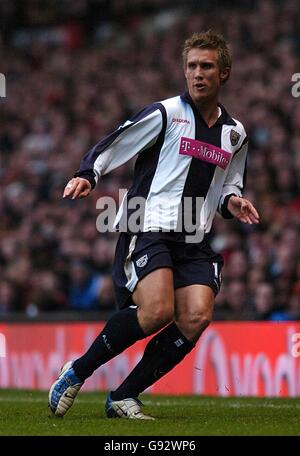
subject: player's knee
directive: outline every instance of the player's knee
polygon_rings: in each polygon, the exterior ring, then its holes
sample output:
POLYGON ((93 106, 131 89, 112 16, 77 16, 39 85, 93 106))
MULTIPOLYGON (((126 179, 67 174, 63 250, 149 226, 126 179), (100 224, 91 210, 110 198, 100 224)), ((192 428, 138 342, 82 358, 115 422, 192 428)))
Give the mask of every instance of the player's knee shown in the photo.
POLYGON ((174 316, 172 309, 168 307, 164 308, 160 307, 162 308, 155 309, 152 316, 151 317, 153 325, 158 329, 162 328, 173 320, 174 316))
POLYGON ((192 329, 196 329, 198 333, 198 331, 203 331, 208 327, 211 322, 212 317, 210 313, 194 312, 190 312, 185 315, 181 320, 181 325, 188 330, 192 329))
POLYGON ((202 315, 199 317, 198 324, 199 328, 203 331, 208 327, 211 322, 212 319, 211 316, 207 315, 202 315))
POLYGON ((170 322, 174 319, 174 312, 173 303, 167 301, 169 300, 161 299, 157 298, 152 303, 149 309, 149 319, 152 325, 156 330, 160 329, 170 322))

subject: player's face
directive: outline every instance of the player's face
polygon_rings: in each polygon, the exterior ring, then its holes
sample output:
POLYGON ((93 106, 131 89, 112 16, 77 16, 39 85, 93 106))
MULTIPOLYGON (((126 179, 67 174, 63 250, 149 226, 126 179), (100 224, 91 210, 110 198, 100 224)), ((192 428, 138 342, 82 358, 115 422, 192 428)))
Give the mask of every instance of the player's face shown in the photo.
POLYGON ((188 52, 185 70, 185 75, 187 82, 188 90, 195 104, 209 101, 210 100, 215 100, 218 96, 222 81, 228 77, 229 73, 229 69, 227 69, 222 72, 220 70, 218 60, 218 51, 214 49, 209 49, 193 48, 188 52))

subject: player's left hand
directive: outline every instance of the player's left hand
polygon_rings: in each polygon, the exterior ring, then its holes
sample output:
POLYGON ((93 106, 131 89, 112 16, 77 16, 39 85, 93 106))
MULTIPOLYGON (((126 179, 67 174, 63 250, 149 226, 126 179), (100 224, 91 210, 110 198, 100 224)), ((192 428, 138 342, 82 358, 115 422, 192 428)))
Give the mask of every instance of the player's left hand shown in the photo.
POLYGON ((252 224, 255 223, 255 224, 259 223, 259 215, 257 211, 250 201, 244 198, 238 197, 233 195, 229 198, 228 205, 228 209, 231 214, 239 220, 244 223, 252 224))

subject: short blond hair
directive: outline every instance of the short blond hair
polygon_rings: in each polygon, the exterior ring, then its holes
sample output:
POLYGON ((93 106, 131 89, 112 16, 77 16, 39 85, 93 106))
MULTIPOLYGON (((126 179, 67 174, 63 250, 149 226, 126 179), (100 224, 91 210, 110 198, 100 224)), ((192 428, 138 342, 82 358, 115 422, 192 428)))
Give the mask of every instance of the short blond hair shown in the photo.
POLYGON ((185 41, 182 52, 184 68, 186 68, 187 58, 188 53, 191 49, 195 48, 208 49, 214 49, 218 51, 218 59, 219 67, 221 71, 225 70, 227 68, 231 69, 232 63, 231 55, 230 54, 227 43, 223 36, 212 31, 213 30, 209 30, 204 32, 199 33, 195 33, 189 38, 185 41))

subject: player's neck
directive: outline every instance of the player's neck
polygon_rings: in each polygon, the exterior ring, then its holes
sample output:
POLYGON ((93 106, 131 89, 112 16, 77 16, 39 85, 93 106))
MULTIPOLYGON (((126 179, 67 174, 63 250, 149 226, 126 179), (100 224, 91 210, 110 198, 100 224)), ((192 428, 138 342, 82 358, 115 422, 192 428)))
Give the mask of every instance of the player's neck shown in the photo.
POLYGON ((203 101, 201 103, 197 103, 197 101, 195 104, 201 115, 203 119, 209 127, 213 126, 216 122, 219 116, 219 112, 218 101, 217 99, 213 100, 208 100, 207 102, 203 101))
POLYGON ((215 124, 219 117, 219 109, 217 100, 215 100, 214 103, 208 102, 210 103, 200 103, 202 104, 197 103, 196 106, 200 113, 203 119, 207 125, 208 127, 212 127, 215 124))

